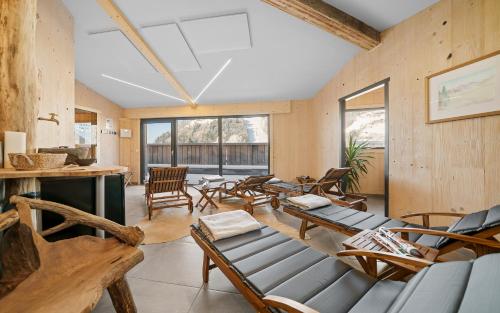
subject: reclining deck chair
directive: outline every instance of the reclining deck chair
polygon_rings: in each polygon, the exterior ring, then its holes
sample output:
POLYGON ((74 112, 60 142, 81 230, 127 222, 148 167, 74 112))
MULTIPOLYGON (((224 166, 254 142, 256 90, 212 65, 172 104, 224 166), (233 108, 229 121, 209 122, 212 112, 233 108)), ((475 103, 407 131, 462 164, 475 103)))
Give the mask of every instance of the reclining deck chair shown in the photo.
MULTIPOLYGON (((343 177, 351 171, 351 168, 332 168, 327 171, 323 177, 318 180, 307 178, 298 178, 300 183, 284 182, 269 183, 264 185, 264 189, 267 191, 279 194, 285 194, 288 196, 296 196, 306 194, 314 194, 328 197, 335 203, 342 206, 349 207, 362 211, 366 211, 367 207, 366 202, 367 198, 363 196, 343 192, 341 186, 343 177)), ((281 202, 277 199, 272 202, 278 207, 273 206, 276 210, 279 206, 281 202)))
POLYGON ((350 236, 367 229, 375 230, 381 227, 391 228, 394 232, 400 232, 403 238, 426 246, 439 249, 439 256, 462 247, 468 247, 475 251, 478 256, 489 253, 499 251, 499 243, 493 236, 500 234, 500 205, 494 206, 488 210, 467 214, 448 212, 441 213, 437 212, 409 214, 401 218, 422 216, 423 220, 422 225, 411 224, 400 220, 388 218, 384 216, 333 205, 311 210, 306 210, 287 204, 284 209, 285 212, 302 220, 300 228, 300 238, 304 239, 306 231, 316 227, 321 226, 350 236), (448 227, 429 228, 429 216, 458 216, 460 219, 448 227))
MULTIPOLYGON (((453 313, 458 312, 497 312, 500 307, 500 298, 497 293, 500 286, 500 272, 497 267, 500 262, 500 254, 491 254, 472 261, 439 263, 433 265, 428 261, 411 257, 404 257, 380 252, 378 257, 382 260, 391 258, 414 265, 420 270, 409 282, 386 280, 380 280, 356 270, 339 260, 317 251, 268 227, 244 234, 212 242, 208 240, 197 226, 193 224, 191 232, 194 239, 204 252, 203 279, 206 284, 209 279, 209 270, 218 267, 254 308, 258 312, 323 313, 359 313, 406 312, 404 313, 429 312, 453 313)), ((343 251, 343 255, 356 255, 359 251, 343 251)))
POLYGON ((249 176, 243 180, 239 181, 231 181, 223 182, 219 191, 219 202, 225 199, 237 197, 245 201, 244 209, 252 215, 254 206, 270 203, 274 194, 269 194, 264 190, 263 185, 274 177, 274 175, 265 175, 263 176, 249 176))
POLYGON ((153 210, 171 207, 177 207, 187 205, 190 213, 193 212, 192 196, 187 191, 186 177, 188 171, 188 167, 162 167, 158 168, 149 168, 149 180, 146 186, 146 199, 148 207, 148 212, 149 220, 151 220, 153 210), (172 195, 165 195, 165 193, 172 193, 172 195), (160 194, 159 197, 155 195, 160 194))
POLYGON ((143 260, 145 254, 137 247, 142 241, 145 235, 138 227, 124 226, 68 206, 52 202, 13 196, 10 201, 17 207, 0 214, 0 233, 4 231, 0 252, 0 312, 7 313, 27 312, 34 313, 84 313, 91 312, 101 297, 103 290, 107 288, 116 311, 122 313, 133 313, 137 312, 125 275, 131 269, 143 260), (104 239, 89 236, 83 236, 48 243, 43 237, 77 224, 101 229, 115 237, 104 239), (34 209, 56 213, 64 217, 64 222, 40 233, 36 232, 33 226, 31 213, 34 209))

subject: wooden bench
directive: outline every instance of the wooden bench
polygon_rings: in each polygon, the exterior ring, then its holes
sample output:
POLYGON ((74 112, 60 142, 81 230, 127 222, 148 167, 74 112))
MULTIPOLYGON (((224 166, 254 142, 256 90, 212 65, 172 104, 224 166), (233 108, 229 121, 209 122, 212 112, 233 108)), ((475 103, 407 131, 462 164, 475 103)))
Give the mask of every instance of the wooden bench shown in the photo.
POLYGON ((144 257, 143 252, 136 247, 144 238, 143 232, 138 227, 125 227, 100 217, 92 215, 71 207, 56 203, 13 196, 11 202, 16 208, 0 214, 0 232, 5 230, 0 248, 0 259, 2 270, 0 278, 0 307, 2 312, 58 313, 79 312, 90 313, 100 299, 104 289, 107 288, 116 311, 129 313, 137 311, 125 277, 126 272, 142 261, 144 257), (107 239, 85 236, 54 242, 48 242, 42 237, 77 224, 84 225, 101 229, 114 236, 107 239), (33 227, 31 217, 31 209, 54 212, 64 217, 65 221, 61 224, 38 234, 33 227))

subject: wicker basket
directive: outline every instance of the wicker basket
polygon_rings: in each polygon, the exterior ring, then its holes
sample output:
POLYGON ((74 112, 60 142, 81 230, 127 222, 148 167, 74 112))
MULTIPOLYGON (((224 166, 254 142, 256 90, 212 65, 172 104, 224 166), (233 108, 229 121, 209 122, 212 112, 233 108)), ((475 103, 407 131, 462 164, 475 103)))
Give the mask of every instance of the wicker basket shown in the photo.
POLYGON ((10 162, 16 170, 32 170, 49 169, 60 168, 64 167, 65 161, 68 154, 58 154, 40 153, 26 154, 10 153, 9 156, 10 162))

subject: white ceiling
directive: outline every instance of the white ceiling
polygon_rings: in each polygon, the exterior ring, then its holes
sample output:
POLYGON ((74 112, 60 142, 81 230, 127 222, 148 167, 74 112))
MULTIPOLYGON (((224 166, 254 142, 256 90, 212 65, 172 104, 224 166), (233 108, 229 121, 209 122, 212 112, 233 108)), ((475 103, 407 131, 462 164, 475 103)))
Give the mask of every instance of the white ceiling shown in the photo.
POLYGON ((353 16, 380 31, 382 31, 393 26, 410 17, 429 6, 439 1, 440 0, 323 0, 324 2, 328 3, 345 12, 353 16))
MULTIPOLYGON (((152 48, 192 96, 196 97, 227 60, 232 58, 232 62, 199 99, 199 103, 228 103, 277 100, 304 99, 314 96, 360 48, 257 0, 114 0, 119 7, 141 33, 152 48)), ((132 45, 95 1, 81 0, 63 0, 74 17, 75 26, 76 74, 77 79, 104 96, 126 108, 155 106, 182 105, 180 101, 104 78, 104 74, 179 98, 177 93, 167 82, 132 45)), ((327 0, 333 3, 338 3, 340 8, 378 28, 397 22, 415 13, 434 1, 426 0, 370 0, 327 0), (386 7, 381 11, 375 3, 386 7)))

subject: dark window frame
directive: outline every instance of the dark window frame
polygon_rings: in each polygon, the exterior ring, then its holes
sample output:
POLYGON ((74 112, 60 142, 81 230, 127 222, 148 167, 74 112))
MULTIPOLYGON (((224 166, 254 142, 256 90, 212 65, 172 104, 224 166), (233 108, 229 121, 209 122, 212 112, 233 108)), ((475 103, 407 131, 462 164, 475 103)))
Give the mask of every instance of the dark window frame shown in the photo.
POLYGON ((271 127, 270 123, 271 119, 270 114, 248 114, 244 115, 228 115, 181 117, 169 118, 149 118, 140 120, 140 162, 141 166, 140 168, 141 174, 140 172, 141 181, 144 181, 146 168, 145 159, 146 155, 145 154, 146 134, 144 131, 145 124, 167 122, 172 123, 172 162, 171 166, 177 166, 177 130, 178 126, 177 122, 180 120, 213 119, 217 119, 218 130, 219 158, 219 175, 223 175, 223 158, 222 154, 223 150, 222 129, 222 120, 225 118, 240 118, 263 117, 267 118, 268 141, 267 152, 267 169, 266 173, 270 174, 271 150, 271 127))

